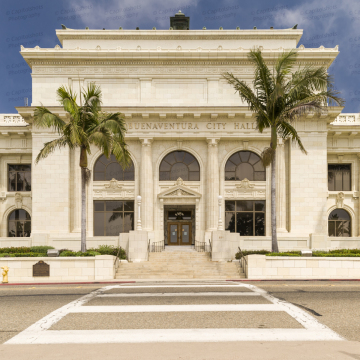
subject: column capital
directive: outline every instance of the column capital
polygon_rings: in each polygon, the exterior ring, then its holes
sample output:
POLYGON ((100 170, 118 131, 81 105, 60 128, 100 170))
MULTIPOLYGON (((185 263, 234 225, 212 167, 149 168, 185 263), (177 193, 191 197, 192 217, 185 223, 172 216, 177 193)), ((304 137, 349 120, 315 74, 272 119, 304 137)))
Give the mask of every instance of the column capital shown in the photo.
POLYGON ((152 142, 153 142, 153 138, 139 138, 140 142, 141 142, 142 146, 146 146, 150 147, 152 142))
POLYGON ((218 144, 220 140, 220 138, 206 138, 207 144, 208 142, 208 147, 217 147, 218 144))

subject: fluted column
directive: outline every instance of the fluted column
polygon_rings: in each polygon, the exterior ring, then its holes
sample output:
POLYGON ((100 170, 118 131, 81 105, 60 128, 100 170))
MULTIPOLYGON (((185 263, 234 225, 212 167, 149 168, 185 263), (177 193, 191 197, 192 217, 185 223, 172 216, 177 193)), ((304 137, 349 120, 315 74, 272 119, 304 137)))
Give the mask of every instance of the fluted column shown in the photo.
POLYGON ((152 155, 152 151, 151 144, 153 140, 152 138, 144 138, 140 140, 142 144, 141 153, 141 162, 140 185, 140 192, 142 200, 142 212, 141 210, 142 228, 144 230, 149 231, 153 230, 153 210, 154 206, 153 199, 153 178, 152 155))
POLYGON ((208 145, 207 173, 206 184, 207 191, 206 198, 206 208, 207 230, 217 230, 218 226, 218 207, 219 185, 219 176, 218 153, 218 145, 219 139, 211 138, 207 139, 208 145))
POLYGON ((286 172, 285 165, 285 150, 284 143, 283 139, 279 139, 276 152, 276 187, 277 217, 277 232, 287 232, 286 225, 286 179, 285 170, 286 172))

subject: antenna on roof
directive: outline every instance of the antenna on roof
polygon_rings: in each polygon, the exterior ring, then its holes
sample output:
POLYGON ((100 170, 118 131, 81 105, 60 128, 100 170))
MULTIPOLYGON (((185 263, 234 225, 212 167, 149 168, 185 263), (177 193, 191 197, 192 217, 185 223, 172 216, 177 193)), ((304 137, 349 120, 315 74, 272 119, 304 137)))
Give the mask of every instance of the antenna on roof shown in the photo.
POLYGON ((26 98, 28 97, 24 98, 24 103, 25 107, 28 107, 28 98, 26 98))

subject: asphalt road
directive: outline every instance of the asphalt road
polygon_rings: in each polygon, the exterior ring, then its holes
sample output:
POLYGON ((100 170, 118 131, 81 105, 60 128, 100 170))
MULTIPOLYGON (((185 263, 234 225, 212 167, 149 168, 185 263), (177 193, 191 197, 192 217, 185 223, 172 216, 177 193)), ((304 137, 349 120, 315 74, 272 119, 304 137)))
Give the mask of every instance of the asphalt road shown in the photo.
MULTIPOLYGON (((240 354, 245 359, 356 359, 360 360, 360 282, 288 281, 264 282, 243 282, 266 291, 275 298, 294 305, 341 336, 346 341, 271 341, 213 342, 112 344, 62 344, 42 345, 0 345, 0 359, 64 359, 98 359, 100 351, 108 359, 123 357, 127 359, 238 359, 240 354)), ((143 331, 143 329, 179 329, 181 337, 181 329, 193 329, 197 331, 214 328, 219 329, 278 329, 285 332, 289 329, 305 329, 296 319, 285 312, 255 311, 251 307, 272 305, 271 301, 261 296, 246 296, 249 289, 242 287, 236 288, 223 287, 230 282, 204 282, 189 283, 191 287, 162 288, 150 287, 159 283, 146 283, 147 288, 138 288, 139 282, 129 289, 115 288, 107 290, 104 297, 93 297, 82 306, 83 312, 67 313, 56 321, 49 329, 63 332, 74 330, 82 330, 143 331), (157 313, 140 311, 123 313, 99 312, 95 309, 135 305, 140 307, 155 306, 175 307, 180 306, 231 306, 231 304, 238 306, 249 306, 248 311, 207 311, 204 307, 195 312, 162 311, 157 313), (209 296, 204 296, 206 292, 214 292, 209 296), (213 287, 203 287, 211 283, 213 287)), ((100 284, 91 285, 56 285, 0 286, 0 344, 4 343, 54 311, 104 286, 100 284)))

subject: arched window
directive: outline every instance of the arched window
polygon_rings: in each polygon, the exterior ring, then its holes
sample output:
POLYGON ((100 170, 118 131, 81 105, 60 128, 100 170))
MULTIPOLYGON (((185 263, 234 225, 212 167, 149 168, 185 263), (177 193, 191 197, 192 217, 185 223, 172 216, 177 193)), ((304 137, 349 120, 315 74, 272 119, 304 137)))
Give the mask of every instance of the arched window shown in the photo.
POLYGON ((121 166, 117 161, 113 153, 108 160, 104 154, 96 161, 94 168, 94 178, 93 176, 94 181, 108 181, 113 179, 120 181, 134 181, 135 176, 134 173, 134 165, 132 161, 130 166, 124 170, 121 166))
POLYGON ((160 181, 172 180, 170 181, 176 180, 180 177, 185 181, 200 181, 200 167, 198 162, 194 156, 187 152, 183 151, 174 151, 165 156, 160 165, 160 181))
POLYGON ((31 218, 29 214, 29 213, 24 210, 20 209, 15 209, 17 210, 12 211, 9 216, 8 219, 8 237, 30 237, 31 231, 31 218))
POLYGON ((334 209, 330 214, 328 220, 328 230, 329 236, 338 237, 351 237, 351 219, 350 215, 346 210, 342 209, 334 209))
POLYGON ((260 157, 256 154, 252 152, 248 151, 239 151, 231 156, 226 163, 225 168, 225 180, 230 181, 241 181, 245 179, 245 178, 251 181, 266 181, 265 173, 265 169, 262 162, 260 157))

